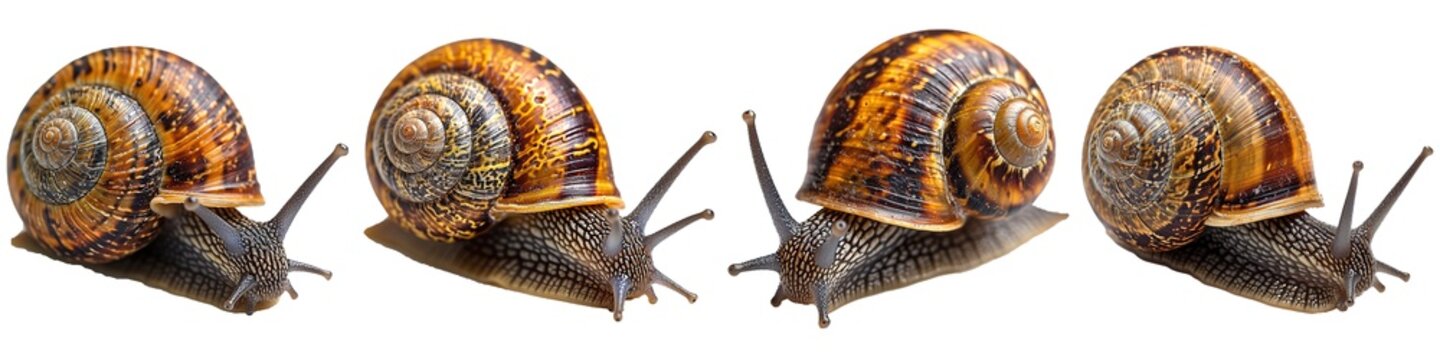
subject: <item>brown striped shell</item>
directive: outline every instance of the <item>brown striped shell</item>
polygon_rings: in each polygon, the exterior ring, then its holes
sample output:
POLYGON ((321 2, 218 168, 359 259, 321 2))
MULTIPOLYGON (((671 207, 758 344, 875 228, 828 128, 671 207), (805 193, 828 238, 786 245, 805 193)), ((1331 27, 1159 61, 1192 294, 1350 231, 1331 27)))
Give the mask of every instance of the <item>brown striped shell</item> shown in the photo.
POLYGON ((151 204, 180 204, 188 196, 209 207, 257 206, 264 203, 256 177, 249 139, 239 114, 227 94, 206 71, 176 55, 159 50, 139 47, 121 47, 102 50, 75 60, 52 76, 28 101, 14 129, 8 154, 10 195, 25 226, 38 242, 61 258, 86 263, 103 263, 124 257, 152 241, 160 225, 151 204))
POLYGON ((615 209, 624 207, 612 177, 606 141, 587 101, 570 79, 548 59, 528 47, 500 40, 474 39, 452 43, 433 50, 406 66, 389 84, 375 107, 367 138, 367 166, 374 191, 391 218, 420 238, 446 242, 475 238, 508 213, 529 213, 601 203, 615 209))
POLYGON ((1084 149, 1084 185, 1093 209, 1113 236, 1137 249, 1165 252, 1197 239, 1204 226, 1233 226, 1286 215, 1323 205, 1315 185, 1309 148, 1297 114, 1279 86, 1256 65, 1225 49, 1206 47, 1177 47, 1149 56, 1125 72, 1110 88, 1098 106, 1090 124, 1084 149))
POLYGON ((961 227, 967 217, 995 218, 1033 202, 1048 181, 1054 156, 1054 138, 1047 103, 1033 78, 1015 58, 997 46, 976 35, 950 30, 930 30, 902 35, 881 44, 855 63, 831 92, 814 128, 807 175, 798 196, 801 200, 894 225, 923 230, 946 231, 961 227))

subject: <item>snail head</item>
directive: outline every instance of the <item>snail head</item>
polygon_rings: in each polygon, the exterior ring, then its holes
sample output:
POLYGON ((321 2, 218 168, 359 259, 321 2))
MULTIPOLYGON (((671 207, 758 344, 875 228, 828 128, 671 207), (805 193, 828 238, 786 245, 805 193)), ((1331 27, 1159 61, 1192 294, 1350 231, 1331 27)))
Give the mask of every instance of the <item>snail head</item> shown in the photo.
POLYGON ((651 256, 654 248, 672 235, 699 219, 709 220, 714 218, 714 211, 706 209, 686 217, 646 236, 645 229, 649 219, 665 194, 685 167, 702 148, 716 140, 716 134, 708 131, 677 160, 651 189, 631 213, 623 217, 613 211, 609 213, 609 232, 604 241, 602 251, 607 263, 605 268, 610 269, 610 283, 614 297, 613 314, 616 321, 622 320, 623 304, 626 299, 645 295, 650 303, 658 301, 652 285, 657 284, 670 288, 684 296, 690 302, 695 302, 698 296, 682 287, 655 268, 651 256), (628 264, 636 259, 641 259, 644 264, 628 264))
POLYGON ((1385 292, 1385 286, 1376 278, 1375 273, 1385 273, 1408 282, 1410 275, 1373 257, 1368 250, 1375 233, 1401 194, 1425 159, 1433 153, 1433 148, 1426 146, 1369 217, 1357 227, 1352 227, 1355 203, 1354 203, 1359 173, 1364 164, 1359 161, 1354 162, 1352 175, 1342 210, 1340 222, 1336 226, 1332 254, 1338 263, 1344 264, 1345 297, 1336 307, 1343 311, 1353 304, 1355 296, 1367 289, 1359 288, 1363 283, 1381 292, 1385 292), (1363 247, 1368 251, 1355 251, 1355 247, 1363 247))
POLYGON ((233 208, 207 207, 194 197, 186 198, 183 208, 199 218, 214 236, 222 244, 227 261, 222 261, 222 271, 235 282, 235 288, 223 305, 226 310, 232 310, 243 301, 247 314, 253 314, 258 304, 272 301, 287 292, 292 299, 299 296, 288 280, 288 273, 297 271, 317 274, 329 279, 332 273, 309 264, 287 258, 284 251, 283 242, 296 215, 309 196, 337 159, 348 154, 348 147, 338 143, 332 152, 296 191, 271 220, 263 222, 250 220, 233 208))

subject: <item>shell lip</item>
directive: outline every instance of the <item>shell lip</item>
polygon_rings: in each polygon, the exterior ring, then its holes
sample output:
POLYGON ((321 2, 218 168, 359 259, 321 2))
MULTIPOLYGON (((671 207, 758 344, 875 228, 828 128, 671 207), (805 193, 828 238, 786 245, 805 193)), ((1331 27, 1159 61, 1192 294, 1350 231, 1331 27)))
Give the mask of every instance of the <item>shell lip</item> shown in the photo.
POLYGON ((1206 220, 1204 225, 1220 227, 1236 226, 1298 213, 1310 208, 1324 207, 1323 201, 1317 194, 1314 198, 1296 197, 1282 201, 1278 201, 1236 211, 1227 211, 1218 207, 1206 220))
POLYGON ((517 203, 508 199, 502 199, 495 205, 494 210, 503 213, 536 213, 575 207, 593 205, 604 205, 613 209, 620 209, 625 207, 623 200, 617 196, 578 196, 561 199, 532 203, 517 203))
POLYGON ((965 216, 956 214, 937 214, 931 217, 924 217, 917 214, 895 211, 856 201, 803 190, 795 196, 800 200, 821 206, 827 209, 843 212, 887 224, 917 230, 937 232, 953 231, 963 226, 965 222, 965 216))
POLYGON ((187 198, 194 197, 200 205, 213 208, 226 208, 256 206, 261 206, 265 204, 263 196, 259 194, 235 194, 213 193, 200 193, 166 190, 161 190, 159 194, 151 200, 151 206, 166 204, 183 204, 187 198))

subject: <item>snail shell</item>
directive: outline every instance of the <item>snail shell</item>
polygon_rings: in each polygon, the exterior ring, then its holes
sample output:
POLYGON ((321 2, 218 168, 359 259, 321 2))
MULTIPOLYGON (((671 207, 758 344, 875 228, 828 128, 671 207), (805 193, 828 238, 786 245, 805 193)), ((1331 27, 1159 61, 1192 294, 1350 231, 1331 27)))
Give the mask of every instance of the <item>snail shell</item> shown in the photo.
POLYGON ((211 208, 263 205, 249 140, 239 114, 228 95, 205 71, 181 57, 160 50, 137 47, 122 47, 103 50, 77 59, 51 77, 28 101, 15 127, 8 154, 10 194, 24 225, 41 245, 63 259, 85 263, 104 263, 127 256, 154 240, 161 223, 151 204, 181 204, 188 196, 211 208))
POLYGON ((1234 53, 1216 48, 1180 47, 1152 55, 1127 71, 1107 92, 1092 121, 1083 164, 1087 194, 1109 230, 1129 245, 1152 251, 1168 251, 1194 240, 1205 226, 1231 226, 1295 213, 1324 204, 1315 184, 1308 143, 1296 112, 1278 85, 1260 69, 1234 53))
POLYGON ((429 52, 410 64, 388 85, 372 117, 368 135, 368 167, 373 188, 390 217, 420 238, 445 242, 475 238, 507 214, 529 213, 596 204, 618 209, 625 206, 614 184, 605 137, 585 98, 567 76, 550 61, 529 48, 503 41, 489 39, 456 42, 429 52))
POLYGON ((1021 64, 1001 48, 975 35, 952 31, 928 31, 899 36, 875 48, 850 68, 829 96, 816 124, 810 147, 809 168, 797 198, 828 208, 907 228, 931 231, 947 231, 959 228, 967 217, 1000 218, 1013 209, 1032 203, 1048 181, 1054 157, 1054 136, 1047 104, 1038 86, 1021 64))

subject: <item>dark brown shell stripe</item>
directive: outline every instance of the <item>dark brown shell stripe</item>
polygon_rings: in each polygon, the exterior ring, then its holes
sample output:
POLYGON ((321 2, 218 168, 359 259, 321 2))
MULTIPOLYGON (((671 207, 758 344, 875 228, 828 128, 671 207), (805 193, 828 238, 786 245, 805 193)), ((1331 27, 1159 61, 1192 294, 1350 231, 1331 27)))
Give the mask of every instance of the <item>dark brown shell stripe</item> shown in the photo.
MULTIPOLYGON (((545 57, 521 45, 494 39, 474 39, 452 43, 433 50, 408 65, 386 88, 372 118, 369 149, 376 152, 376 121, 382 117, 387 101, 404 87, 424 77, 440 74, 453 74, 478 81, 497 101, 507 121, 513 156, 507 163, 479 161, 483 154, 477 154, 470 167, 510 168, 503 195, 492 205, 495 212, 485 216, 466 215, 457 219, 453 211, 432 211, 431 217, 464 225, 455 230, 418 231, 417 236, 444 241, 473 238, 505 213, 529 213, 583 205, 604 204, 612 208, 624 207, 614 183, 605 139, 588 103, 579 90, 563 72, 545 57)), ((372 183, 392 218, 407 220, 396 216, 402 206, 383 194, 389 191, 377 171, 373 155, 369 166, 372 183)), ((451 200, 435 206, 453 208, 457 202, 451 200)), ((482 121, 479 114, 470 114, 472 122, 482 121)), ((489 209, 490 204, 473 205, 489 209)))
POLYGON ((9 153, 11 194, 26 226, 42 244, 64 259, 88 263, 106 262, 129 254, 149 242, 158 226, 150 202, 177 203, 192 195, 208 206, 262 205, 246 131, 228 96, 206 72, 178 56, 154 49, 126 47, 102 50, 76 60, 50 78, 30 99, 17 122, 9 153), (99 156, 107 156, 94 188, 73 190, 73 203, 47 205, 34 194, 46 185, 25 184, 25 155, 32 143, 21 144, 32 131, 34 124, 49 119, 67 119, 77 123, 92 115, 105 131, 106 143, 90 150, 84 143, 70 164, 83 166, 99 156))
MULTIPOLYGON (((936 30, 902 35, 876 47, 854 65, 832 91, 817 121, 811 144, 809 168, 798 197, 803 200, 891 224, 932 231, 954 230, 964 223, 963 196, 951 196, 953 184, 948 184, 944 147, 950 114, 957 111, 960 97, 975 84, 991 80, 1007 80, 1027 91, 1042 110, 1047 107, 1035 82, 1013 57, 978 36, 961 32, 936 30)), ((1044 176, 1018 176, 1003 175, 1002 179, 970 179, 976 183, 1043 180, 1044 176)), ((1049 175, 1048 165, 1025 171, 1030 174, 1049 175)), ((1038 185, 1013 183, 1006 186, 1034 188, 1038 194, 1038 185)), ((976 172, 987 176, 1006 170, 976 172)), ((951 149, 960 153, 967 149, 951 149)))
POLYGON ((1131 68, 1106 92, 1107 99, 1126 89, 1149 82, 1162 81, 1179 83, 1203 95, 1221 126, 1224 161, 1220 203, 1206 223, 1213 226, 1227 226, 1294 213, 1322 205, 1322 199, 1316 188, 1309 148, 1298 115, 1280 87, 1255 64, 1227 50, 1210 47, 1177 47, 1152 55, 1131 68))

